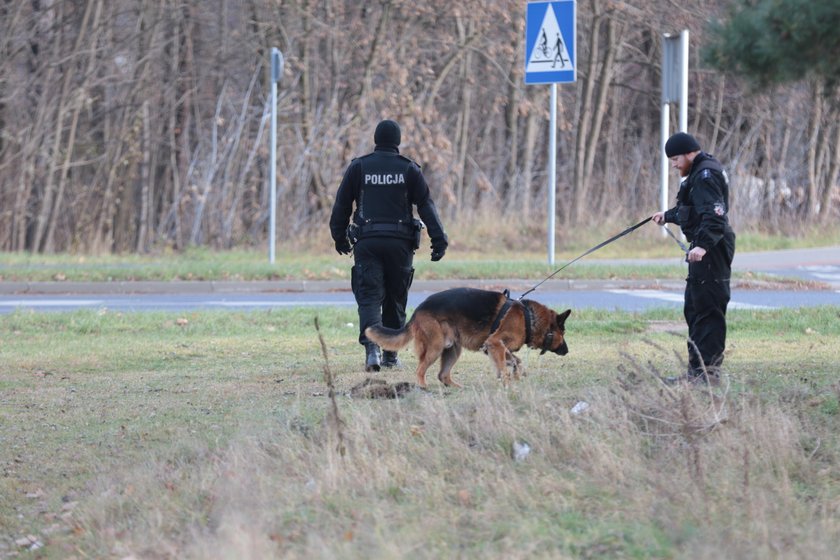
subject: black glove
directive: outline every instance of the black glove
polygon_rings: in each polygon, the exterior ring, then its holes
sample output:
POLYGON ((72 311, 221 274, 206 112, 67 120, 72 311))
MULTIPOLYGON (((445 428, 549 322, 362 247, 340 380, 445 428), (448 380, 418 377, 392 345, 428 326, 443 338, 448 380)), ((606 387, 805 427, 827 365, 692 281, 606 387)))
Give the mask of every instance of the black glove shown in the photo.
POLYGON ((351 253, 352 247, 348 239, 346 237, 341 239, 335 240, 335 248, 338 253, 344 255, 351 253))
POLYGON ((431 261, 435 262, 441 260, 445 254, 448 243, 444 240, 438 240, 432 242, 431 247, 431 261))

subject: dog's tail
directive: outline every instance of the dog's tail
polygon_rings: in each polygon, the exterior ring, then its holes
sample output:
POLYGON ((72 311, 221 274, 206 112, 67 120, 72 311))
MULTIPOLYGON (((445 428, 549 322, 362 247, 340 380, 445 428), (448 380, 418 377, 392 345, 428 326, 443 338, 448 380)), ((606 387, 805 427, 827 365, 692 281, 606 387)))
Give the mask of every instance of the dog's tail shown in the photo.
POLYGON ((394 329, 386 327, 380 324, 369 327, 365 329, 365 334, 368 339, 378 344, 383 350, 394 351, 402 349, 412 340, 414 335, 411 320, 405 326, 399 329, 394 329))

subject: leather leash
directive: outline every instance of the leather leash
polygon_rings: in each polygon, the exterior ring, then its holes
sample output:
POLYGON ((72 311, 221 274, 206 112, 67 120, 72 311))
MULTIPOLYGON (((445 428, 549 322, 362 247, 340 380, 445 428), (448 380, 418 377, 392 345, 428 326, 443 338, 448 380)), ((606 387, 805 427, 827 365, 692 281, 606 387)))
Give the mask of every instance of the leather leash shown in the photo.
POLYGON ((634 231, 643 225, 652 220, 652 216, 650 216, 638 223, 626 229, 620 233, 593 247, 558 269, 550 275, 527 291, 520 296, 517 300, 522 300, 526 295, 534 291, 546 281, 561 271, 575 262, 605 246, 634 231))

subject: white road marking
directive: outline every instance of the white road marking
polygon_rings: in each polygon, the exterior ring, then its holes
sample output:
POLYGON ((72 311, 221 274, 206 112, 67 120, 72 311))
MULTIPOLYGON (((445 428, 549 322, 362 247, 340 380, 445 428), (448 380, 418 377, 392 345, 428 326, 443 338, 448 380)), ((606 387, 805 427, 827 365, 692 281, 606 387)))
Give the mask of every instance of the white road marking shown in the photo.
POLYGON ((840 271, 840 267, 833 265, 810 265, 808 266, 803 266, 797 267, 801 270, 812 272, 833 272, 840 271))
POLYGON ((181 302, 164 301, 148 302, 141 300, 94 300, 72 299, 21 299, 17 300, 0 300, 0 308, 15 308, 19 307, 36 308, 61 307, 119 307, 123 306, 164 308, 171 307, 193 307, 208 306, 231 307, 286 307, 309 306, 356 305, 352 302, 327 300, 268 301, 260 300, 216 300, 181 302))
POLYGON ((811 266, 801 266, 797 268, 803 271, 810 275, 811 277, 829 284, 833 287, 840 286, 840 267, 835 265, 813 265, 811 266))
POLYGON ((215 305, 225 307, 283 307, 324 306, 328 305, 332 306, 343 305, 355 305, 355 302, 330 301, 318 300, 312 301, 301 300, 297 301, 210 301, 204 302, 208 305, 215 305))
POLYGON ((630 295, 643 298, 651 299, 655 299, 672 302, 683 303, 683 295, 655 290, 641 290, 619 289, 608 290, 609 292, 617 294, 630 295))
MULTIPOLYGON (((626 295, 650 299, 656 299, 670 302, 683 303, 684 299, 684 295, 674 293, 655 290, 637 290, 616 289, 608 291, 611 293, 626 295)), ((774 309, 775 307, 771 306, 759 305, 730 301, 728 305, 728 309, 774 309)))
POLYGON ((58 307, 87 306, 100 305, 105 302, 102 300, 80 300, 76 299, 60 300, 46 300, 31 299, 27 300, 10 300, 0 301, 0 306, 5 307, 58 307))

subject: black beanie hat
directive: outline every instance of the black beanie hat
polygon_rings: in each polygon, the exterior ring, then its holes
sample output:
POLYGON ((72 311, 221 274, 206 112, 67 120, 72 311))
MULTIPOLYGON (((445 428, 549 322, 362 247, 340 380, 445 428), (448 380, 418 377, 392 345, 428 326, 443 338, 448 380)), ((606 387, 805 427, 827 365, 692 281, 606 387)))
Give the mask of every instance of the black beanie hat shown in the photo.
POLYGON ((678 132, 670 137, 666 142, 665 147, 666 156, 669 158, 701 150, 700 145, 694 137, 684 132, 678 132))
POLYGON ((374 139, 376 146, 392 147, 397 148, 401 141, 401 133, 399 125, 394 120, 382 120, 376 127, 374 135, 374 139))

